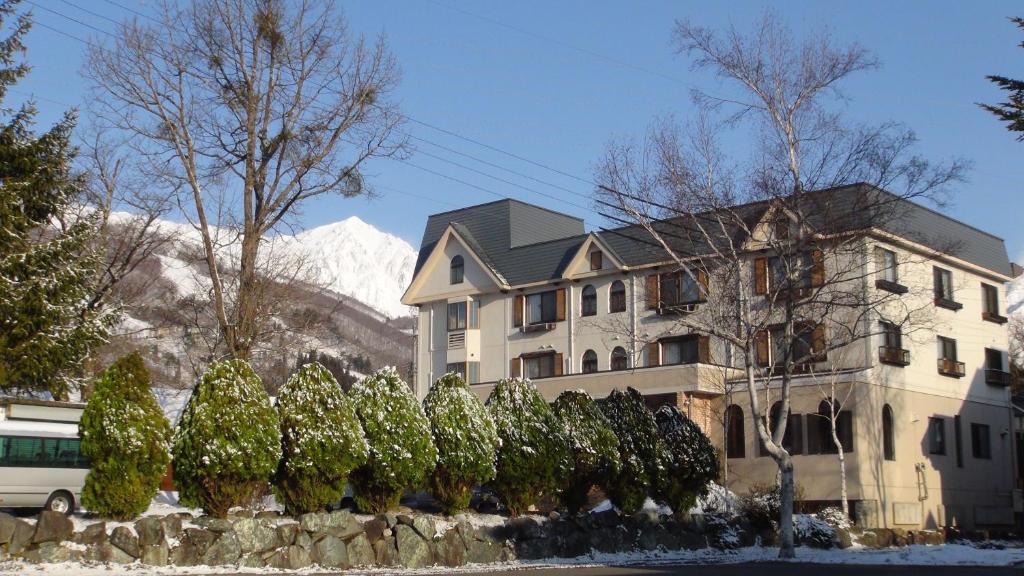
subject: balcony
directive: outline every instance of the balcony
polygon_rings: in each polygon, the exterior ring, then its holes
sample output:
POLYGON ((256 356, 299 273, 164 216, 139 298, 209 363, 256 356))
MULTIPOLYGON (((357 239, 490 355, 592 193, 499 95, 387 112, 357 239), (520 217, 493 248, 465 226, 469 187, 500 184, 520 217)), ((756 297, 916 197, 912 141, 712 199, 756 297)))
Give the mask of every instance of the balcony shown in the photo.
POLYGON ((937 364, 938 371, 941 375, 959 378, 965 376, 965 366, 963 362, 959 362, 953 359, 939 358, 937 364))
POLYGON ((674 304, 660 304, 657 310, 658 315, 682 315, 692 313, 697 311, 700 302, 692 302, 694 303, 674 304))
POLYGON ((948 298, 937 296, 934 300, 934 304, 939 307, 955 311, 958 311, 963 308, 963 304, 948 298))
POLYGON ((898 294, 905 294, 910 290, 905 286, 893 281, 882 279, 877 279, 875 283, 876 288, 898 294))
POLYGON ((879 346, 879 361, 884 364, 892 365, 902 367, 910 365, 910 355, 909 350, 899 348, 884 346, 879 346))
POLYGON ((1002 325, 1008 323, 1008 318, 997 313, 990 312, 984 311, 982 314, 982 319, 986 321, 991 322, 1002 325))
POLYGON ((1008 387, 1010 384, 1010 373, 1004 370, 998 369, 985 369, 985 382, 990 385, 1001 387, 1008 387))
POLYGON ((544 323, 538 323, 525 325, 520 328, 521 333, 527 333, 542 332, 551 331, 555 329, 557 323, 551 322, 544 323))

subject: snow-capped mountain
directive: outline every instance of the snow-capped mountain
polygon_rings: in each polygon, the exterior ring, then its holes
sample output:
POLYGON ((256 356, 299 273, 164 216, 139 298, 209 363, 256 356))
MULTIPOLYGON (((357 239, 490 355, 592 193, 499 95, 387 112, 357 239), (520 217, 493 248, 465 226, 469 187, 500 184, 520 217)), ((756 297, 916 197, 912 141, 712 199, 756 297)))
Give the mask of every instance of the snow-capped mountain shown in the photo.
POLYGON ((410 315, 413 310, 400 303, 401 296, 411 280, 417 256, 416 249, 399 237, 384 232, 354 216, 338 222, 314 228, 289 237, 281 237, 288 249, 306 258, 311 267, 310 271, 321 285, 343 295, 354 298, 391 318, 410 315))

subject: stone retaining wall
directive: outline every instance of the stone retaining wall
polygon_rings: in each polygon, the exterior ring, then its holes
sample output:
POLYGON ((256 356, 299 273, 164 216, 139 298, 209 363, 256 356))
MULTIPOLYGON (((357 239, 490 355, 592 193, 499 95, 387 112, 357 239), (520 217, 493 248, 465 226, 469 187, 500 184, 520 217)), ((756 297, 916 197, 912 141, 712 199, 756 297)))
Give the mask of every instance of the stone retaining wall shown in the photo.
MULTIPOLYGON (((584 556, 592 551, 610 553, 638 551, 726 548, 775 543, 773 531, 755 530, 744 519, 695 516, 682 520, 645 511, 625 518, 612 510, 569 518, 528 516, 510 519, 497 526, 473 526, 464 515, 439 527, 436 518, 425 514, 385 514, 362 521, 348 511, 307 514, 295 519, 268 512, 237 514, 223 520, 206 516, 195 518, 186 513, 144 517, 129 525, 119 524, 109 529, 105 522, 96 522, 76 532, 70 519, 56 512, 42 512, 34 524, 0 512, 0 548, 5 558, 19 558, 36 563, 68 562, 192 566, 202 565, 298 569, 316 565, 326 568, 462 566, 469 563, 484 564, 513 560, 584 556)), ((803 544, 821 547, 848 547, 856 536, 866 545, 877 546, 942 542, 939 533, 852 532, 839 530, 830 535, 806 535, 803 544)))

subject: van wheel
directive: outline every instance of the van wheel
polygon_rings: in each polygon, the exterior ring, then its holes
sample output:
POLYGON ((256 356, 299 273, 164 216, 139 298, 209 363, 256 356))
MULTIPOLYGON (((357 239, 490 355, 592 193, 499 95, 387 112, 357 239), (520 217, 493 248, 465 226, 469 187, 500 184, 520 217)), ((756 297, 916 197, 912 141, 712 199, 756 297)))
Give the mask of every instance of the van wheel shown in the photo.
POLYGON ((44 507, 45 510, 57 512, 67 515, 71 515, 74 509, 74 499, 72 495, 65 491, 57 491, 50 495, 44 507))

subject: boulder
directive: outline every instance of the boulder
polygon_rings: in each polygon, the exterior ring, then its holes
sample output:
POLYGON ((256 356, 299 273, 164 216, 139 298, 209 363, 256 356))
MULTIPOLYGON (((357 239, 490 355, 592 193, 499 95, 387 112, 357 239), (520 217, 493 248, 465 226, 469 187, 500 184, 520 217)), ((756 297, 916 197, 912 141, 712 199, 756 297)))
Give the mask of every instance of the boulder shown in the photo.
POLYGON ((298 523, 286 523, 277 525, 276 530, 277 534, 277 538, 281 546, 288 546, 294 544, 296 536, 302 531, 298 523))
POLYGON ((282 547, 273 552, 267 559, 266 564, 267 567, 290 570, 302 569, 311 565, 311 561, 310 554, 304 548, 294 545, 282 547))
POLYGON ((172 549, 170 555, 171 564, 179 566, 192 566, 200 564, 203 557, 217 538, 216 534, 207 530, 198 528, 188 528, 185 529, 179 545, 172 549))
POLYGON ((142 564, 153 566, 166 566, 169 562, 169 547, 167 541, 163 540, 156 544, 149 544, 140 546, 141 551, 140 560, 142 564))
POLYGON ((544 529, 542 523, 538 518, 531 516, 518 516, 520 517, 510 519, 506 524, 513 534, 513 537, 517 540, 524 540, 540 538, 544 537, 544 529))
POLYGON ((237 562, 241 555, 242 551, 237 535, 233 532, 224 532, 220 536, 207 550, 203 557, 202 563, 206 565, 213 566, 233 565, 237 562))
POLYGON ((281 517, 283 515, 277 511, 271 510, 264 510, 257 513, 253 516, 257 519, 270 520, 275 520, 281 517))
POLYGON ((32 543, 53 542, 60 542, 66 540, 70 540, 74 531, 74 527, 72 521, 65 514, 48 510, 40 513, 35 528, 34 534, 32 538, 32 543))
POLYGON ((390 513, 385 513, 377 517, 382 518, 386 521, 387 527, 393 529, 395 525, 397 525, 398 521, 398 517, 394 514, 390 513))
POLYGON ((348 510, 343 510, 330 513, 325 527, 324 532, 347 541, 363 531, 363 527, 348 510))
POLYGON ((413 516, 406 514, 396 514, 397 524, 403 524, 409 526, 413 526, 413 516))
POLYGON ((74 542, 85 545, 94 545, 103 543, 108 540, 105 522, 97 522, 87 526, 79 533, 74 535, 74 542))
POLYGON ((852 547, 853 543, 852 534, 848 528, 839 527, 835 529, 835 543, 838 548, 845 549, 852 547))
POLYGON ((345 569, 350 566, 348 556, 346 544, 341 538, 331 535, 327 535, 314 543, 311 556, 313 562, 323 567, 345 569))
POLYGON ((6 544, 10 542, 15 530, 17 519, 9 514, 0 512, 0 544, 6 544))
POLYGON ((535 538, 531 539, 517 540, 515 544, 518 557, 524 559, 535 560, 554 557, 559 555, 558 545, 559 543, 558 539, 552 538, 535 538))
MULTIPOLYGON (((242 553, 270 551, 278 547, 280 541, 278 529, 262 520, 251 518, 245 518, 237 521, 234 526, 234 532, 240 544, 242 553)), ((284 546, 294 542, 293 536, 284 546)))
POLYGON ((32 540, 36 530, 36 527, 22 520, 16 520, 15 528, 7 548, 8 553, 14 556, 19 554, 32 543, 32 540))
POLYGON ((434 522, 430 517, 423 515, 418 515, 413 518, 412 526, 421 537, 429 541, 435 537, 436 533, 436 527, 434 522))
POLYGON ((505 546, 498 542, 490 540, 483 540, 473 539, 467 548, 466 557, 467 563, 473 563, 486 564, 499 562, 506 558, 505 546))
POLYGON ((384 537, 384 532, 389 529, 386 522, 383 518, 379 517, 368 521, 363 525, 363 530, 366 534, 367 538, 371 544, 376 542, 384 537))
POLYGON ((110 543, 134 558, 138 558, 141 554, 139 544, 139 539, 130 529, 125 526, 117 526, 112 531, 109 539, 110 543))
POLYGON ((322 532, 327 527, 329 519, 329 514, 320 512, 302 514, 299 518, 299 522, 302 529, 308 532, 322 532))
POLYGON ((262 553, 250 553, 242 555, 237 564, 239 568, 263 568, 265 564, 262 553))
POLYGON ((136 558, 128 554, 119 548, 107 542, 88 547, 84 559, 91 561, 97 562, 119 564, 129 564, 135 562, 136 558))
POLYGON ((37 548, 30 550, 25 553, 25 559, 34 563, 58 563, 81 559, 82 553, 76 550, 61 542, 51 542, 42 542, 37 548))
POLYGON ((183 516, 191 519, 191 515, 186 513, 185 514, 175 513, 164 516, 162 520, 164 527, 164 531, 167 538, 179 538, 182 532, 183 516))
POLYGON ((303 548, 308 551, 310 550, 313 542, 312 538, 309 532, 301 531, 296 535, 294 545, 299 546, 303 548))
POLYGON ((363 567, 372 566, 376 560, 373 546, 368 539, 367 534, 359 534, 347 543, 347 553, 350 565, 356 567, 363 567))
POLYGON ((394 567, 399 565, 398 560, 398 552, 395 539, 390 538, 386 538, 373 543, 375 562, 378 566, 385 567, 394 567))
POLYGON ((424 568, 433 564, 432 556, 429 544, 412 526, 401 523, 395 527, 395 537, 398 553, 398 561, 401 566, 412 569, 424 568))
POLYGON ((152 516, 139 519, 134 525, 136 534, 138 535, 138 545, 143 547, 156 545, 166 540, 164 523, 161 518, 152 516))
POLYGON ((227 519, 213 517, 211 516, 205 515, 198 518, 193 521, 195 525, 213 532, 219 532, 221 533, 230 531, 233 529, 233 525, 231 521, 227 519))
POLYGON ((440 542, 437 543, 437 555, 436 559, 437 563, 450 567, 463 566, 466 562, 466 546, 458 530, 453 528, 444 533, 440 542))

